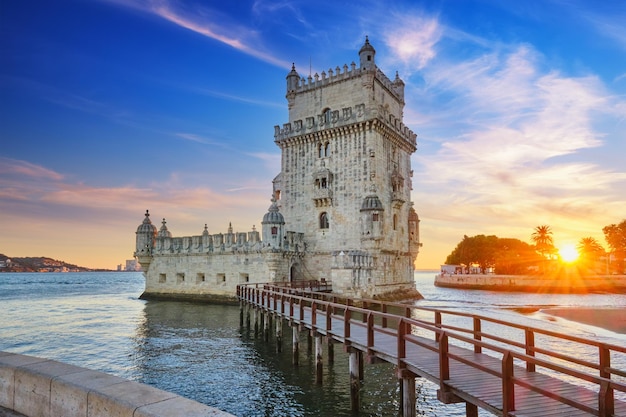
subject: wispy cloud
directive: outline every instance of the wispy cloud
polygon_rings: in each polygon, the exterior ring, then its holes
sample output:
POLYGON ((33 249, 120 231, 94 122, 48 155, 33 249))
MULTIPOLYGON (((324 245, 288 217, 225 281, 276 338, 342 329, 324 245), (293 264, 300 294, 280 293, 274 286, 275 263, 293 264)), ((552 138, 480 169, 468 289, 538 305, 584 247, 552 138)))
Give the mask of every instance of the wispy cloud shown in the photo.
MULTIPOLYGON (((452 225, 468 233, 500 233, 505 226, 513 236, 531 228, 528 222, 547 223, 559 226, 572 222, 571 228, 581 227, 592 228, 585 223, 599 217, 621 215, 623 201, 616 201, 615 189, 626 185, 626 172, 592 162, 579 162, 590 149, 603 146, 607 132, 600 130, 599 118, 619 118, 625 103, 618 97, 611 95, 598 77, 591 75, 580 77, 567 76, 555 70, 542 71, 542 56, 530 45, 519 45, 478 55, 473 60, 455 61, 451 58, 438 57, 422 69, 421 74, 426 81, 425 86, 406 96, 420 98, 409 103, 415 113, 414 117, 424 123, 418 128, 430 145, 438 148, 433 155, 424 156, 418 151, 415 157, 419 185, 414 192, 419 210, 434 223, 452 225), (432 103, 437 103, 437 114, 430 111, 432 103)), ((599 234, 603 224, 596 225, 599 234)))
POLYGON ((384 40, 394 57, 405 66, 417 70, 422 69, 436 55, 435 46, 442 36, 442 29, 438 21, 435 17, 429 17, 422 15, 396 15, 394 19, 395 25, 388 27, 383 34, 384 40))
POLYGON ((165 0, 148 0, 144 1, 134 0, 100 0, 106 2, 111 3, 134 9, 157 16, 173 24, 224 44, 245 54, 282 68, 289 68, 289 63, 264 50, 263 45, 255 30, 237 23, 223 14, 206 6, 196 7, 191 10, 186 10, 177 2, 165 0))
POLYGON ((26 161, 13 159, 0 156, 0 178, 16 177, 17 176, 27 180, 40 180, 61 181, 64 179, 64 175, 46 168, 26 161))

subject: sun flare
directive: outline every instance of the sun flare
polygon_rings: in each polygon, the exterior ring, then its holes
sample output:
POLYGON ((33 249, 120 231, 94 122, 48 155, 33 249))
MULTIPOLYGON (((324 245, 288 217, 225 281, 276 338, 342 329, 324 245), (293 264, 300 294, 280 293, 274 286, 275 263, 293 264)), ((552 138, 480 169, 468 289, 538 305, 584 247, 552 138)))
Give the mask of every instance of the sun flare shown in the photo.
POLYGON ((579 254, 578 251, 574 245, 569 244, 562 246, 559 250, 559 254, 562 260, 565 262, 569 263, 574 262, 579 258, 579 254))

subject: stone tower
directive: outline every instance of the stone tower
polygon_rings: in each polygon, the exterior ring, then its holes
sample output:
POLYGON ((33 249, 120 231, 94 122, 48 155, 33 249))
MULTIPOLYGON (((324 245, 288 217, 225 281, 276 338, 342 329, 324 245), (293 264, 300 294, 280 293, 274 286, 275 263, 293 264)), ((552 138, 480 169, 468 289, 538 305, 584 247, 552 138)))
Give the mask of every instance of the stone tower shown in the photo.
POLYGON ((397 74, 392 82, 376 65, 376 52, 367 38, 359 53, 359 66, 353 63, 304 78, 299 75, 294 65, 286 78, 289 119, 282 127, 275 125, 275 142, 282 151, 281 172, 274 180, 274 197, 285 221, 284 229, 305 235, 304 254, 296 271, 301 276, 291 276, 291 280, 324 278, 333 282, 334 291, 360 295, 372 296, 415 288, 413 276, 415 259, 419 250, 419 220, 413 208, 410 195, 412 174, 410 156, 416 149, 416 134, 403 124, 404 84, 397 74))

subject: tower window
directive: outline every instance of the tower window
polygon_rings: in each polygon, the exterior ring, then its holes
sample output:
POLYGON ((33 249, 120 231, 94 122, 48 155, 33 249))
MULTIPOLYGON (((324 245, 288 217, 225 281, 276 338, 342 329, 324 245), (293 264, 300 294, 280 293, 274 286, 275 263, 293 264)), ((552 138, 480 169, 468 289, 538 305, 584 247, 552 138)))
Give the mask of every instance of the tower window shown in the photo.
POLYGON ((329 124, 331 120, 331 112, 329 108, 326 108, 323 112, 323 116, 324 122, 325 124, 329 124))
POLYGON ((397 230, 397 214, 394 214, 393 217, 393 230, 397 230))
POLYGON ((329 227, 328 215, 326 212, 322 212, 320 215, 319 220, 319 224, 321 229, 328 229, 329 227))
POLYGON ((371 55, 368 55, 367 57, 367 61, 371 61, 371 55))
POLYGON ((271 234, 273 235, 277 235, 277 232, 278 230, 276 226, 273 226, 271 229, 271 234))
POLYGON ((373 213, 372 216, 372 221, 376 222, 379 221, 379 213, 373 213))
POLYGON ((330 146, 329 142, 326 142, 324 148, 324 156, 327 157, 330 155, 330 146))

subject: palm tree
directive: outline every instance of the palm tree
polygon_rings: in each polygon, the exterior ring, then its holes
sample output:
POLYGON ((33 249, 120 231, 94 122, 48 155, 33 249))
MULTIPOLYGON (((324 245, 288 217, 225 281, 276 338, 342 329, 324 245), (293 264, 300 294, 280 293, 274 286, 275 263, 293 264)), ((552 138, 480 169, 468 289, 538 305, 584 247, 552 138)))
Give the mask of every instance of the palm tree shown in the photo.
POLYGON ((593 237, 587 237, 580 239, 580 240, 577 246, 577 249, 580 255, 581 260, 585 263, 587 267, 595 267, 597 262, 601 255, 605 255, 605 251, 601 244, 593 237))
POLYGON ((536 227, 531 237, 532 240, 535 244, 537 250, 541 255, 545 257, 545 255, 554 252, 554 248, 552 236, 552 232, 549 226, 545 225, 541 225, 536 227))
POLYGON ((541 264, 542 272, 545 273, 546 271, 546 264, 548 257, 556 251, 553 244, 552 233, 550 226, 545 225, 541 225, 536 227, 531 237, 532 240, 535 244, 536 250, 540 253, 542 260, 541 264))

